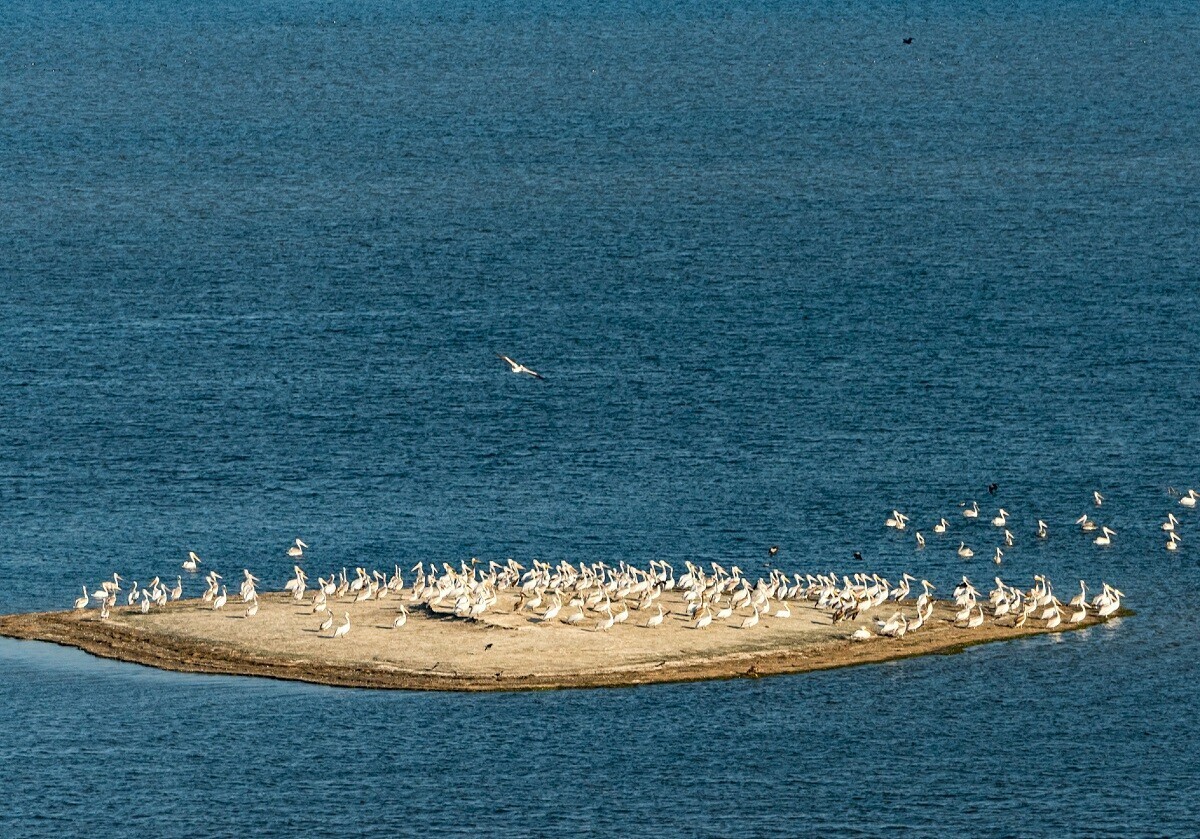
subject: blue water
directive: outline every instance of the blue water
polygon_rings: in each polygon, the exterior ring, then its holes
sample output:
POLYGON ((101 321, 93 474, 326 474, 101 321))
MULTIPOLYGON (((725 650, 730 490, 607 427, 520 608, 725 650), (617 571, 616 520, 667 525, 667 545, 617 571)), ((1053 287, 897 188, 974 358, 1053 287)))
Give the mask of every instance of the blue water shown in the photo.
POLYGON ((1119 584, 1137 615, 1106 627, 872 667, 771 679, 600 691, 472 696, 357 691, 158 672, 45 645, 0 641, 0 834, 275 835, 964 835, 1194 835, 1199 832, 1200 644, 1193 626, 1200 575, 1200 510, 1182 516, 1183 549, 1168 555, 1157 524, 1176 506, 1167 489, 1200 486, 1200 275, 1200 19, 1191 3, 679 3, 473 3, 9 0, 0 16, 0 611, 67 608, 83 581, 174 573, 190 548, 227 573, 246 566, 278 586, 292 567, 281 549, 299 534, 312 546, 312 568, 489 558, 761 562, 770 543, 787 569, 918 573, 948 587, 963 572, 988 582, 996 529, 961 520, 959 501, 1010 509, 1017 540, 1000 572, 1014 584, 1046 571, 1067 594, 1078 579, 1119 584), (881 522, 897 506, 926 531, 944 513, 956 531, 921 552, 881 522), (1099 550, 1070 524, 1085 511, 1118 530, 1115 546, 1099 550), (492 353, 508 353, 545 373, 546 383, 509 375, 492 353), (972 564, 954 556, 958 533, 978 551, 972 564), (1031 538, 1037 517, 1053 528, 1045 544, 1031 538))

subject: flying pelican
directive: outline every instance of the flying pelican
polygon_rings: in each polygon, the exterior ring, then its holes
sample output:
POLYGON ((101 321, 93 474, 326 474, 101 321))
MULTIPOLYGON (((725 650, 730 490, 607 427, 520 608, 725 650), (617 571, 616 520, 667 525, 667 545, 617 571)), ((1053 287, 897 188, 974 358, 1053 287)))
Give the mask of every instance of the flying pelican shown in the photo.
POLYGON ((1007 522, 1008 513, 1002 508, 1000 508, 997 516, 992 519, 993 526, 1000 527, 1005 527, 1007 522))
POLYGON ((332 637, 336 639, 347 635, 350 629, 351 625, 350 619, 348 613, 344 613, 344 618, 345 622, 335 628, 334 632, 332 637))
POLYGON ((1178 521, 1172 513, 1168 513, 1168 520, 1162 524, 1161 529, 1166 532, 1170 532, 1174 531, 1178 521))
POLYGON ((1100 507, 1104 501, 1104 497, 1097 491, 1093 491, 1093 497, 1095 506, 1100 507))
POLYGON ((81 610, 85 609, 89 601, 89 595, 86 588, 86 584, 82 587, 83 593, 82 597, 74 599, 74 610, 81 610))
POLYGON ((297 537, 294 544, 288 548, 287 553, 288 556, 294 558, 298 558, 303 556, 303 550, 309 546, 297 537))
POLYGON ((973 501, 971 507, 963 510, 963 516, 967 518, 978 518, 979 512, 979 508, 978 503, 973 501))
POLYGON ((948 527, 948 523, 945 518, 941 518, 937 524, 933 527, 933 531, 937 534, 942 534, 946 532, 948 527))
POLYGON ((193 551, 189 551, 188 559, 182 564, 182 568, 191 572, 196 572, 199 564, 202 564, 199 556, 193 551))
POLYGON ((658 605, 658 614, 654 616, 651 616, 647 622, 647 627, 655 627, 661 625, 664 619, 664 612, 661 605, 658 605))
POLYGON ((1045 522, 1039 519, 1038 522, 1037 536, 1043 539, 1047 538, 1048 534, 1048 528, 1045 522))
POLYGON ((1109 546, 1112 542, 1111 537, 1117 533, 1106 526, 1102 528, 1102 535, 1095 538, 1093 543, 1099 546, 1109 546))
POLYGON ((497 357, 506 362, 510 367, 512 373, 517 374, 525 374, 540 380, 545 380, 544 376, 505 355, 497 354, 497 357))
POLYGON ((967 559, 973 557, 974 553, 971 549, 964 545, 966 544, 960 541, 960 546, 957 553, 960 558, 967 559))
POLYGON ((1200 494, 1194 489, 1189 489, 1186 495, 1181 497, 1178 503, 1183 506, 1191 508, 1195 507, 1197 503, 1197 499, 1200 498, 1200 494))

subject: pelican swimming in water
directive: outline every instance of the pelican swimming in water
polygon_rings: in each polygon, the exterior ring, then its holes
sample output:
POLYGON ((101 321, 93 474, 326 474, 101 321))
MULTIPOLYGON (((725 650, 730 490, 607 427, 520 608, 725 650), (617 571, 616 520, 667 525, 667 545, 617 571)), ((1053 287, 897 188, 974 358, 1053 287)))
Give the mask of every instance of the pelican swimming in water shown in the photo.
POLYGON ((1048 535, 1048 526, 1044 521, 1039 519, 1037 523, 1037 534, 1038 538, 1045 539, 1048 535))
POLYGON ((962 512, 963 516, 967 518, 978 518, 979 512, 979 508, 978 503, 973 501, 970 508, 964 509, 962 512))
POLYGON ((497 356, 508 364, 512 373, 517 374, 524 374, 540 380, 545 380, 544 376, 505 355, 497 354, 497 356))
POLYGON ((923 536, 920 532, 916 532, 915 537, 918 548, 925 548, 925 540, 923 536))
POLYGON ((992 519, 993 526, 1002 528, 1006 526, 1009 513, 1002 508, 1000 508, 997 516, 992 519))
POLYGON ((1013 546, 1015 541, 1013 534, 1007 528, 1004 532, 1005 540, 1005 545, 1009 547, 1013 546))
POLYGON ((1086 532, 1090 532, 1097 529, 1096 523, 1088 518, 1087 514, 1083 514, 1075 523, 1079 525, 1082 531, 1086 532))
POLYGON ((343 637, 347 635, 350 629, 351 625, 350 619, 348 613, 344 613, 344 623, 336 627, 332 637, 334 639, 343 637))
POLYGON ((1200 498, 1200 494, 1194 489, 1189 489, 1186 495, 1180 497, 1178 503, 1183 506, 1191 508, 1196 507, 1198 498, 1200 498))
POLYGON ((1000 547, 996 547, 995 550, 994 563, 997 565, 1001 564, 1003 556, 1003 552, 1000 547))
POLYGON ((1180 537, 1175 532, 1171 532, 1165 546, 1167 551, 1176 551, 1180 542, 1182 541, 1180 537))
POLYGON ((1100 507, 1104 501, 1104 497, 1097 491, 1093 491, 1093 499, 1096 507, 1100 507))
POLYGON ((1102 535, 1095 538, 1093 543, 1099 546, 1109 546, 1112 542, 1112 536, 1116 536, 1116 532, 1106 526, 1102 528, 1102 535))
POLYGON ((303 556, 303 550, 309 546, 300 539, 298 537, 292 546, 288 547, 287 554, 288 556, 294 558, 298 558, 303 556))
POLYGON ((933 527, 933 531, 937 534, 944 534, 947 530, 948 526, 948 522, 945 518, 941 518, 937 524, 933 527))
POLYGON ((188 559, 182 564, 182 568, 191 572, 196 572, 199 564, 203 564, 199 556, 193 551, 189 551, 188 559))
POLYGON ((1178 520, 1172 513, 1168 513, 1168 520, 1161 525, 1161 529, 1165 532, 1171 532, 1175 530, 1178 520))
POLYGON ((974 556, 974 552, 962 542, 960 540, 960 546, 956 554, 961 558, 968 559, 974 556))

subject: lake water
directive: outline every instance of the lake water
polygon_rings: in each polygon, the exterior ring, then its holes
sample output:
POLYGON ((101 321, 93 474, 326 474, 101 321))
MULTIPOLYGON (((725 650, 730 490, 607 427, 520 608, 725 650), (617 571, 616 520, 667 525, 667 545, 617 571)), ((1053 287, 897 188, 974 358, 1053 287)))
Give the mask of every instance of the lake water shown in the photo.
POLYGON ((949 589, 962 573, 1028 586, 1043 571, 1069 596, 1080 579, 1118 584, 1136 615, 1103 627, 879 666, 778 678, 614 690, 470 696, 362 691, 153 671, 40 644, 0 641, 0 834, 20 836, 105 832, 167 835, 760 836, 833 835, 1196 835, 1200 830, 1200 662, 1195 593, 1200 583, 1200 510, 1184 511, 1167 491, 1200 485, 1200 74, 1200 17, 1187 2, 678 3, 441 3, 11 0, 0 12, 0 611, 68 608, 83 582, 174 574, 189 549, 227 575, 248 567, 276 586, 291 572, 283 548, 298 535, 311 545, 310 571, 470 558, 714 561, 758 568, 774 543, 787 570, 913 572, 949 589), (1017 539, 999 570, 988 561, 999 532, 985 521, 1003 504, 1017 539), (882 521, 896 507, 931 538, 923 553, 882 521), (1119 533, 1103 550, 1071 524, 1086 511, 1119 533), (1183 548, 1169 555, 1158 527, 1168 511, 1180 513, 1183 548), (507 374, 498 351, 541 370, 545 383, 507 374), (984 519, 968 525, 957 505, 983 503, 984 519), (934 540, 929 528, 944 513, 953 532, 934 540), (971 563, 955 557, 959 537, 977 550, 971 563), (1032 538, 1037 517, 1051 524, 1049 541, 1032 538))

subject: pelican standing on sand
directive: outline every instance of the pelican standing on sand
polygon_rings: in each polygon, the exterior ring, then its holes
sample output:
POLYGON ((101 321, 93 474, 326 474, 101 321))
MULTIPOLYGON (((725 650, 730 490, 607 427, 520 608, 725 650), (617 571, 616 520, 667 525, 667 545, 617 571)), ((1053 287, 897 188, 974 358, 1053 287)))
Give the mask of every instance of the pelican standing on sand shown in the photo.
POLYGON ((498 358, 506 362, 509 366, 512 373, 517 374, 524 374, 540 380, 545 380, 544 376, 518 362, 506 355, 496 354, 498 358))
POLYGON ((405 606, 401 605, 401 609, 400 613, 393 622, 392 627, 396 629, 402 628, 407 622, 408 616, 408 612, 405 606))
POLYGON ((74 599, 74 610, 84 610, 88 604, 90 598, 85 585, 82 588, 83 593, 82 597, 74 599))
POLYGON ((344 613, 344 620, 346 621, 335 629, 332 637, 336 639, 347 635, 350 629, 351 623, 348 613, 344 613))

